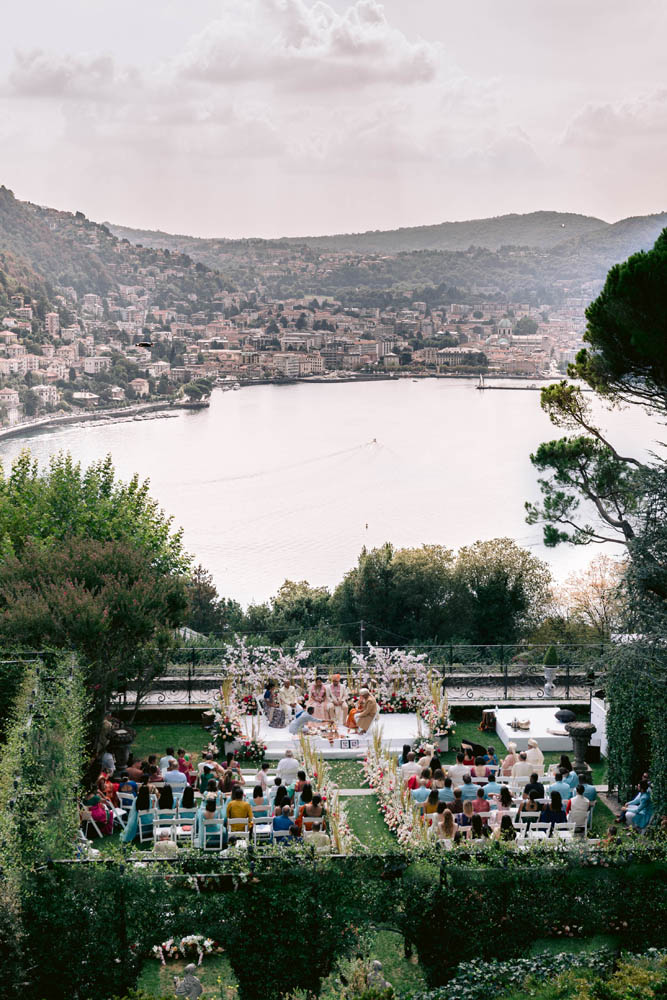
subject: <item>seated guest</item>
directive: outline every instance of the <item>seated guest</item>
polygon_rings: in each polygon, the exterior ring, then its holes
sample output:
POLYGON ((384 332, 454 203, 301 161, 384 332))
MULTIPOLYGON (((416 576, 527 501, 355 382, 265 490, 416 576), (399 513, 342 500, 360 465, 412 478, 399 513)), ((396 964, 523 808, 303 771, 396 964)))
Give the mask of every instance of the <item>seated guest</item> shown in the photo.
MULTIPOLYGON (((173 747, 167 747, 165 755, 160 759, 159 766, 160 771, 164 774, 167 770, 171 762, 177 763, 173 747)), ((149 764, 154 762, 149 756, 149 764)))
POLYGON ((439 810, 441 807, 442 811, 437 813, 430 829, 430 833, 436 840, 446 842, 445 846, 451 847, 457 831, 453 815, 451 810, 447 809, 444 803, 440 803, 439 810))
POLYGON ((459 827, 470 827, 474 813, 473 805, 472 801, 468 800, 463 802, 463 811, 459 815, 457 821, 459 827))
POLYGON ((137 835, 140 821, 143 829, 152 828, 153 822, 153 813, 148 811, 152 809, 151 795, 148 784, 144 783, 139 787, 138 792, 131 809, 126 822, 126 827, 121 836, 121 842, 126 843, 131 843, 137 835), (149 813, 140 817, 138 813, 149 813))
POLYGON ((511 776, 513 766, 517 763, 518 759, 516 752, 516 745, 513 741, 508 744, 508 753, 501 763, 501 774, 507 777, 511 776))
POLYGON ((157 783, 161 783, 163 781, 163 777, 157 766, 149 764, 148 778, 149 784, 153 785, 157 783))
POLYGON ((282 779, 284 785, 290 785, 296 780, 300 767, 299 763, 294 757, 292 749, 285 750, 285 756, 279 762, 276 769, 276 776, 282 779))
POLYGON ((158 833, 157 839, 154 843, 152 853, 156 856, 162 858, 171 858, 178 857, 179 853, 178 844, 171 839, 169 830, 162 828, 158 833))
POLYGON ((515 763, 512 768, 511 776, 514 778, 528 778, 533 771, 533 766, 527 759, 526 752, 522 750, 519 754, 519 759, 515 763))
POLYGON ((411 777, 420 775, 422 770, 416 760, 415 753, 409 749, 406 762, 401 765, 401 779, 406 783, 411 777))
POLYGON ((515 819, 527 822, 537 821, 540 819, 542 811, 542 804, 537 800, 541 797, 534 790, 529 793, 528 798, 523 798, 519 805, 515 819))
POLYGON ((464 752, 463 765, 471 769, 475 763, 475 759, 472 747, 466 744, 463 748, 464 752))
POLYGON ((476 814, 485 814, 486 818, 490 812, 490 805, 485 796, 485 789, 480 786, 477 790, 476 797, 473 803, 473 809, 476 814))
POLYGON ((498 766, 498 760, 494 746, 489 746, 486 753, 483 758, 484 762, 487 766, 497 768, 498 766))
POLYGON ((136 796, 138 790, 138 786, 136 782, 130 779, 128 774, 125 771, 121 776, 118 786, 118 792, 129 794, 136 796))
POLYGON ((471 770, 471 774, 473 777, 484 778, 488 778, 491 772, 487 765, 486 765, 482 756, 475 757, 475 763, 471 770))
POLYGON ((144 770, 142 762, 138 761, 133 763, 127 767, 126 772, 128 779, 138 784, 143 778, 144 770))
POLYGON ((450 810, 453 814, 461 814, 463 811, 463 801, 460 788, 456 788, 453 793, 454 797, 452 801, 449 806, 450 810))
POLYGON ((242 774, 240 764, 231 751, 226 754, 226 761, 224 769, 230 770, 234 773, 235 781, 242 785, 246 784, 242 774))
MULTIPOLYGON (((303 784, 300 793, 290 795, 294 802, 295 809, 303 805, 312 803, 313 796, 312 785, 308 782, 303 784)), ((290 789, 288 786, 288 794, 290 793, 290 789)))
POLYGON ((283 728, 286 724, 286 714, 281 704, 276 683, 274 680, 270 679, 267 683, 267 687, 263 696, 263 706, 268 725, 273 728, 283 728))
POLYGON ((114 820, 113 806, 111 802, 99 788, 95 787, 83 798, 84 814, 87 812, 95 823, 102 835, 109 835, 113 834, 114 820))
POLYGON ((188 783, 187 780, 186 775, 179 771, 177 762, 175 760, 168 765, 168 769, 164 775, 164 782, 178 791, 182 791, 188 783))
POLYGON ((464 763, 464 755, 462 752, 458 752, 456 756, 456 763, 448 768, 448 775, 451 779, 454 787, 461 786, 464 775, 470 775, 470 769, 464 763))
POLYGON ((473 783, 469 774, 464 776, 461 788, 462 796, 464 802, 467 800, 472 801, 477 797, 477 786, 473 783))
POLYGON ((273 784, 269 786, 268 792, 268 796, 269 802, 273 809, 275 805, 275 801, 277 794, 278 790, 282 785, 282 779, 277 776, 274 780, 273 784))
POLYGON ((273 804, 274 810, 274 815, 278 816, 286 804, 291 811, 290 800, 286 786, 280 785, 277 789, 273 804))
POLYGON ((550 823, 552 831, 554 823, 561 823, 566 822, 567 817, 562 804, 562 798, 560 793, 552 787, 550 790, 550 804, 543 809, 538 820, 542 823, 550 823))
POLYGON ((177 765, 180 772, 184 774, 188 783, 195 783, 197 775, 190 763, 189 757, 184 748, 179 748, 177 751, 177 765))
POLYGON ((321 796, 318 794, 314 794, 311 801, 301 806, 297 819, 295 821, 297 825, 302 827, 306 830, 311 830, 314 820, 319 820, 323 826, 324 809, 321 796))
POLYGON ((512 795, 507 785, 503 785, 498 799, 498 807, 505 810, 511 809, 513 805, 512 795))
POLYGON ((278 700, 285 714, 286 718, 294 715, 299 705, 299 693, 296 687, 289 678, 284 678, 283 685, 278 692, 278 700))
POLYGON ((119 803, 117 795, 118 786, 115 782, 111 781, 106 771, 103 771, 97 782, 97 786, 99 793, 107 798, 111 802, 114 807, 118 807, 119 803))
POLYGON ((527 799, 533 791, 537 793, 537 798, 544 799, 544 784, 539 780, 537 772, 533 772, 530 776, 530 780, 525 786, 523 790, 523 798, 527 799))
POLYGON ((591 807, 590 803, 584 794, 584 786, 580 783, 576 788, 574 797, 567 801, 566 810, 567 817, 569 821, 575 823, 575 834, 580 835, 584 834, 588 819, 588 815, 591 807))
POLYGON ((248 829, 252 829, 253 823, 253 818, 251 806, 248 802, 244 801, 242 788, 237 786, 233 789, 231 801, 228 803, 226 811, 228 836, 233 836, 235 832, 241 832, 243 828, 241 823, 233 821, 248 820, 248 829))
POLYGON ((292 844, 299 844, 302 840, 302 832, 300 827, 293 823, 291 823, 289 830, 290 836, 288 842, 292 844))
POLYGON ((398 759, 398 765, 400 768, 404 764, 408 762, 408 756, 412 751, 411 744, 404 744, 402 750, 401 754, 398 759))
POLYGON ((430 768, 430 763, 434 753, 435 747, 431 744, 427 743, 422 746, 423 753, 418 762, 421 769, 430 768))
MULTIPOLYGON (((158 762, 157 755, 152 754, 147 757, 148 770, 152 774, 157 774, 154 780, 159 781, 163 781, 162 776, 163 772, 158 762), (153 767, 155 768, 155 772, 152 771, 153 767)), ((166 770, 166 767, 163 769, 166 770)))
POLYGON ((265 760, 261 765, 254 779, 254 785, 260 785, 264 794, 267 794, 269 786, 268 776, 269 764, 265 760))
POLYGON ((554 791, 558 792, 562 799, 567 800, 572 796, 574 790, 568 782, 564 778, 564 772, 560 771, 557 774, 557 780, 549 786, 549 791, 550 795, 554 791))
POLYGON ((429 785, 427 780, 422 778, 419 782, 419 785, 413 789, 411 794, 413 801, 420 804, 424 804, 429 797, 430 793, 429 785))
POLYGON ((621 814, 626 823, 636 829, 644 829, 650 821, 653 815, 653 805, 648 781, 644 780, 640 782, 639 791, 637 795, 634 799, 625 804, 621 814))
POLYGON ((453 791, 451 778, 447 777, 444 781, 443 787, 438 790, 438 796, 440 801, 444 803, 451 803, 454 798, 454 791, 453 791))
POLYGON ((269 806, 268 801, 265 797, 261 785, 256 785, 253 790, 252 805, 254 816, 267 817, 269 814, 269 806))
POLYGON ((471 821, 471 839, 476 840, 489 838, 491 832, 488 827, 483 821, 482 817, 478 814, 473 814, 471 821))
POLYGON ((541 773, 543 769, 544 761, 544 755, 540 749, 537 741, 533 738, 528 738, 527 745, 526 758, 535 770, 536 769, 541 773))
MULTIPOLYGON (((179 824, 192 824, 195 820, 197 810, 193 786, 188 785, 185 789, 178 805, 178 814, 179 824)), ((186 831, 189 828, 185 827, 186 831)))
POLYGON ((273 817, 273 829, 277 831, 282 831, 289 830, 292 825, 291 811, 289 804, 287 804, 282 806, 278 814, 273 817))
POLYGON ((355 713, 354 720, 355 727, 362 733, 366 733, 374 721, 378 713, 378 707, 375 699, 368 689, 364 688, 360 690, 360 697, 364 698, 363 704, 360 710, 355 713))
POLYGON ((432 787, 438 790, 444 789, 445 785, 445 781, 444 774, 441 767, 432 772, 432 787))
POLYGON ((212 768, 208 762, 207 762, 199 774, 200 788, 203 792, 207 789, 210 780, 214 780, 217 785, 217 773, 212 768))
POLYGON ((484 796, 487 800, 494 801, 500 794, 502 786, 495 780, 495 774, 483 787, 484 796))
POLYGON ((431 789, 423 807, 423 813, 429 823, 432 821, 427 818, 433 816, 437 812, 439 803, 438 792, 436 789, 431 789))
POLYGON ((583 784, 584 790, 584 795, 590 803, 596 801, 597 797, 597 792, 595 786, 586 782, 582 779, 580 784, 583 784))
POLYGON ((299 795, 304 787, 307 783, 307 778, 305 770, 299 770, 297 774, 297 778, 293 785, 288 786, 288 790, 292 795, 299 795))
POLYGON ((197 768, 200 778, 200 787, 201 785, 201 775, 203 774, 204 770, 208 768, 218 779, 222 777, 224 770, 213 758, 213 754, 209 751, 207 751, 198 765, 197 768))
MULTIPOLYGON (((220 841, 220 831, 225 828, 221 823, 217 823, 211 826, 205 827, 204 822, 198 823, 199 829, 198 835, 200 847, 211 847, 218 846, 220 841)), ((204 800, 200 815, 202 820, 210 821, 222 818, 215 798, 209 797, 204 800)), ((225 844, 227 838, 223 836, 223 844, 225 844)))
POLYGON ((323 830, 321 822, 314 821, 310 830, 305 829, 303 834, 304 842, 314 847, 319 851, 331 850, 331 841, 329 835, 323 830))
POLYGON ((166 784, 160 791, 157 806, 158 810, 170 810, 174 808, 174 801, 172 788, 170 784, 166 784))
POLYGON ((436 770, 443 770, 441 762, 436 750, 436 753, 432 756, 428 766, 432 776, 436 770))
POLYGON ((408 783, 408 788, 413 789, 417 787, 422 781, 426 781, 428 787, 431 788, 431 774, 430 769, 426 768, 422 770, 419 780, 416 776, 409 779, 408 783))
POLYGON ((517 834, 510 816, 508 815, 504 815, 501 820, 500 824, 494 832, 494 839, 506 842, 516 841, 517 834))

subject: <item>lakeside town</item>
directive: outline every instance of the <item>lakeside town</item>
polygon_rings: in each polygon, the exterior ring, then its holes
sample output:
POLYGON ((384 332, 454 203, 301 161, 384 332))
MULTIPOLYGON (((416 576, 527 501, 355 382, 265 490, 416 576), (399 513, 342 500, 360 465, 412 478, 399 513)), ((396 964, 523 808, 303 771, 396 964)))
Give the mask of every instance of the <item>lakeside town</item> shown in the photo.
POLYGON ((265 291, 261 279, 252 291, 211 290, 207 283, 164 306, 164 282, 179 285, 192 269, 191 261, 164 250, 153 250, 148 264, 141 264, 106 295, 61 286, 50 302, 22 290, 8 296, 6 309, 0 311, 0 417, 3 426, 13 428, 42 418, 150 403, 201 405, 215 384, 231 389, 257 381, 348 378, 387 375, 475 375, 536 378, 563 375, 583 343, 585 306, 601 287, 596 280, 570 298, 564 295, 558 305, 515 302, 483 295, 436 306, 414 298, 408 307, 352 306, 329 296, 277 298, 265 291))

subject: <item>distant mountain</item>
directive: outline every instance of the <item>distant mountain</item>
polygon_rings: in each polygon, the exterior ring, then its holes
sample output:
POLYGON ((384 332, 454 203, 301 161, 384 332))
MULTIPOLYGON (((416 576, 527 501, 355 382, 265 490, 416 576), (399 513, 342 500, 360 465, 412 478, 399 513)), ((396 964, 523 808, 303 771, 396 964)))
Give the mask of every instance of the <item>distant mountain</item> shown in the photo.
POLYGON ((18 200, 8 188, 0 185, 0 254, 9 253, 18 266, 30 269, 53 286, 74 288, 78 293, 93 292, 104 296, 122 285, 141 285, 146 281, 161 294, 164 304, 199 293, 210 299, 217 292, 231 287, 223 277, 185 255, 154 248, 141 248, 111 233, 107 227, 90 221, 81 213, 64 212, 18 200))
POLYGON ((566 239, 588 235, 605 229, 609 224, 597 218, 575 214, 543 211, 526 214, 512 214, 485 219, 358 233, 318 236, 286 237, 270 240, 232 240, 225 238, 207 239, 166 233, 159 231, 137 230, 106 223, 110 230, 121 237, 153 246, 165 246, 185 252, 209 252, 216 246, 221 250, 228 250, 242 246, 270 249, 286 245, 310 247, 321 250, 337 250, 364 253, 390 253, 429 250, 466 250, 472 246, 495 250, 505 246, 520 246, 548 249, 566 239))

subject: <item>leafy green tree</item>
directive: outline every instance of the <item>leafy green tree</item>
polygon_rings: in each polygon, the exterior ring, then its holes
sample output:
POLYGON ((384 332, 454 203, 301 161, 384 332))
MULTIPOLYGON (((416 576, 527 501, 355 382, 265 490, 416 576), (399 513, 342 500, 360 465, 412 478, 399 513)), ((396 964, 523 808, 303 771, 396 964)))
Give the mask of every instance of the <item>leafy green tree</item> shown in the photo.
POLYGON ((493 644, 514 642, 524 633, 539 624, 551 602, 551 574, 546 564, 508 538, 499 538, 475 543, 460 550, 456 561, 455 574, 456 595, 455 600, 458 635, 467 638, 470 643, 493 644))
POLYGON ((36 539, 27 540, 19 555, 11 556, 0 565, 0 633, 5 640, 36 648, 46 647, 76 650, 85 670, 87 689, 93 705, 93 723, 99 721, 112 691, 129 686, 137 692, 137 702, 163 667, 167 653, 174 643, 174 630, 183 624, 187 607, 186 579, 183 575, 165 572, 148 561, 143 547, 124 541, 99 541, 87 538, 71 536, 52 546, 36 539))
POLYGON ((238 603, 228 599, 221 599, 211 574, 201 565, 194 567, 187 582, 188 608, 185 622, 191 628, 206 635, 242 628, 242 608, 238 603))
POLYGON ((514 333, 517 335, 533 335, 537 333, 538 329, 538 325, 535 320, 528 316, 522 316, 517 322, 514 328, 514 333))
POLYGON ((200 400, 204 394, 202 389, 196 383, 188 383, 183 387, 183 391, 188 398, 194 401, 200 400))

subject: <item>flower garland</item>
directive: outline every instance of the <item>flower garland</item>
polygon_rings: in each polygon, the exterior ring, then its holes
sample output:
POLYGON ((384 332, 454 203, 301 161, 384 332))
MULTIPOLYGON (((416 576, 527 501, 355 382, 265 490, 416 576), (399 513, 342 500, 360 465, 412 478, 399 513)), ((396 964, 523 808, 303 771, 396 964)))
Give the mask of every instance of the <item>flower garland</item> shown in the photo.
POLYGON ((204 956, 214 953, 222 953, 224 949, 215 941, 202 935, 193 934, 183 937, 178 941, 174 938, 170 938, 161 944, 153 946, 151 953, 160 960, 162 965, 166 965, 166 960, 176 960, 194 957, 195 952, 198 956, 198 965, 202 964, 204 956))
POLYGON ((388 755, 382 746, 382 735, 380 731, 373 734, 373 739, 363 763, 365 781, 376 794, 379 807, 390 830, 394 832, 401 846, 426 842, 428 838, 428 827, 422 822, 419 810, 413 802, 410 791, 401 779, 396 759, 388 755))
POLYGON ((333 853, 346 855, 351 853, 358 839, 351 832, 346 811, 340 799, 338 786, 332 779, 329 765, 312 745, 310 739, 302 733, 300 737, 301 754, 307 774, 311 775, 311 782, 317 793, 321 795, 326 815, 332 846, 333 853))

